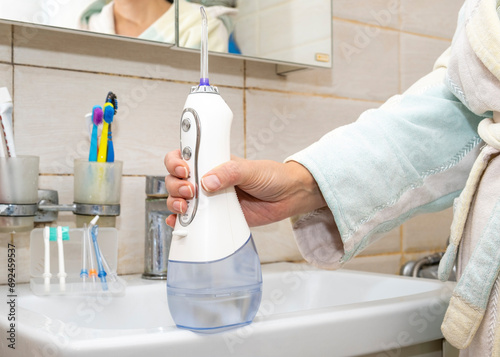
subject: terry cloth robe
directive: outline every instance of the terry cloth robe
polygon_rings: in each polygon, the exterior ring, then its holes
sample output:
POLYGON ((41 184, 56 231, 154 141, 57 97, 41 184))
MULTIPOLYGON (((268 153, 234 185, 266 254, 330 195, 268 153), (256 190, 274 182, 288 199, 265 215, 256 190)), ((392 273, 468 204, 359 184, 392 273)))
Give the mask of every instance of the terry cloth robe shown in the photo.
MULTIPOLYGON (((179 44, 181 47, 196 48, 200 48, 201 42, 201 22, 200 5, 186 2, 185 0, 179 0, 179 44)), ((108 34, 115 34, 115 28, 113 10, 114 1, 98 0, 89 5, 80 18, 79 28, 91 31, 108 34)), ((237 10, 232 8, 228 8, 221 6, 206 7, 208 23, 209 51, 227 52, 229 34, 223 22, 218 18, 219 16, 234 15, 237 10)), ((137 38, 141 39, 175 44, 175 27, 175 6, 173 3, 168 10, 156 21, 137 38)))
POLYGON ((496 306, 500 282, 496 284, 500 262, 500 202, 500 186, 493 179, 500 170, 500 158, 496 159, 500 148, 500 116, 500 22, 497 13, 497 0, 467 0, 460 13, 458 25, 451 47, 438 60, 432 73, 423 78, 402 95, 393 97, 378 109, 364 112, 357 122, 334 130, 312 145, 287 159, 297 161, 307 168, 316 179, 328 207, 291 219, 298 247, 305 259, 316 266, 329 269, 338 268, 384 234, 417 214, 437 211, 449 207, 467 185, 456 205, 450 245, 440 268, 441 278, 445 278, 452 267, 460 239, 459 281, 442 327, 443 334, 456 347, 469 349, 462 351, 462 356, 500 356, 500 325, 496 306))

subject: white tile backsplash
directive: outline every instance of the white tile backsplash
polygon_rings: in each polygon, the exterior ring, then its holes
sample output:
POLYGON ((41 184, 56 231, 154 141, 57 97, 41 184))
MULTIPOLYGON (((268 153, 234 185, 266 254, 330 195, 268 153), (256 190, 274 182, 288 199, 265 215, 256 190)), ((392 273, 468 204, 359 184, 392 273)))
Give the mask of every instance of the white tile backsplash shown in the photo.
POLYGON ((8 24, 0 24, 0 62, 6 62, 11 63, 12 55, 12 26, 8 24))

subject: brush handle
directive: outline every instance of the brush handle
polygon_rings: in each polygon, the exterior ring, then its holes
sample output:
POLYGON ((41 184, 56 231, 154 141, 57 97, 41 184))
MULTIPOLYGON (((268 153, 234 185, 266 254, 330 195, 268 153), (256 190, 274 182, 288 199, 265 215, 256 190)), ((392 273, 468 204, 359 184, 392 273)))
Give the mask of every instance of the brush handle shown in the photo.
POLYGON ((44 244, 44 274, 43 272, 44 282, 45 292, 51 291, 50 290, 50 280, 52 276, 50 272, 50 229, 49 227, 45 227, 43 232, 44 244))
POLYGON ((8 157, 16 157, 16 152, 14 142, 13 128, 12 117, 12 103, 2 103, 0 106, 0 113, 3 113, 0 117, 0 122, 4 137, 8 157))
POLYGON ((97 125, 93 124, 90 147, 89 157, 89 161, 93 162, 97 161, 98 153, 98 129, 97 125))
POLYGON ((98 152, 98 156, 97 161, 100 162, 106 162, 107 158, 108 142, 108 131, 109 125, 108 123, 104 121, 102 130, 100 143, 98 152))
POLYGON ((107 162, 113 162, 115 161, 114 148, 112 138, 111 124, 109 124, 108 139, 107 159, 107 162))
POLYGON ((61 291, 65 291, 65 279, 67 275, 65 271, 64 253, 63 244, 63 236, 62 227, 58 225, 57 230, 57 236, 58 252, 59 272, 57 276, 58 276, 60 285, 60 289, 61 291))

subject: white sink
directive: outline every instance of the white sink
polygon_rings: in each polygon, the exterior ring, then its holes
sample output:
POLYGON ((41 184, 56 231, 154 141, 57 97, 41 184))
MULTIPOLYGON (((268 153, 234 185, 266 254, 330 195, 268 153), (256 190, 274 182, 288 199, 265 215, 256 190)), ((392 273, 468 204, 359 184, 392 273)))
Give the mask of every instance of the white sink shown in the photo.
MULTIPOLYGON (((35 297, 26 284, 17 286, 16 327, 16 350, 8 349, 5 337, 1 338, 1 356, 89 356, 94 357, 181 356, 352 356, 382 351, 401 346, 417 344, 442 338, 440 327, 454 284, 430 280, 348 271, 322 271, 305 264, 279 263, 263 265, 264 289, 261 307, 253 323, 241 328, 213 335, 203 335, 176 328, 167 306, 165 282, 144 281, 138 276, 125 277, 129 284, 124 297, 35 297)), ((7 323, 8 305, 3 302, 0 306, 0 325, 3 336, 8 329, 7 323)), ((8 294, 7 286, 1 286, 0 291, 5 298, 8 294)))

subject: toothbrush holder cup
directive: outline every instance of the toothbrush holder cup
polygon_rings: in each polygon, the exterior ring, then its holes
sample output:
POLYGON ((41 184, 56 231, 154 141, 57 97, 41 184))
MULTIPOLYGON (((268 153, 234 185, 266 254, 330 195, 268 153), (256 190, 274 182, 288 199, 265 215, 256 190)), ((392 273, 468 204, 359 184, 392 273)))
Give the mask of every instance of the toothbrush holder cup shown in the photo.
POLYGON ((7 233, 28 231, 33 229, 34 219, 37 211, 38 197, 39 156, 19 156, 17 157, 0 157, 0 233, 7 233))
POLYGON ((85 223, 88 223, 96 214, 101 217, 99 221, 100 226, 115 226, 116 216, 120 215, 120 197, 123 162, 119 161, 102 163, 100 162, 90 162, 84 159, 76 159, 74 163, 74 193, 75 213, 77 216, 77 226, 81 226, 85 223))

